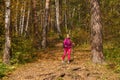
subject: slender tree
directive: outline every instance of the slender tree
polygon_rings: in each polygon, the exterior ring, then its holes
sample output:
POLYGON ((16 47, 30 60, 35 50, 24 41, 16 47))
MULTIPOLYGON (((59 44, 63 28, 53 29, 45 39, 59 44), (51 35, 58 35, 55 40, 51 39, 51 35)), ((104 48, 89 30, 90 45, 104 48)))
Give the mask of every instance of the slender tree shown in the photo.
POLYGON ((24 1, 23 9, 22 16, 21 29, 21 36, 23 34, 24 28, 25 15, 26 3, 26 1, 24 1))
POLYGON ((42 41, 41 45, 42 43, 42 48, 46 48, 47 40, 47 29, 48 23, 49 11, 49 6, 50 0, 46 0, 45 11, 45 20, 44 25, 42 31, 42 41))
POLYGON ((56 25, 59 37, 60 35, 61 37, 61 31, 60 27, 59 14, 59 0, 55 0, 56 10, 56 25))
POLYGON ((91 8, 91 47, 92 57, 92 61, 95 63, 101 63, 105 60, 102 59, 104 59, 103 54, 103 50, 102 35, 102 26, 101 22, 100 7, 98 1, 99 0, 90 0, 91 8))
POLYGON ((11 4, 10 0, 5 0, 5 45, 3 57, 3 63, 8 64, 10 63, 10 59, 11 49, 11 44, 10 31, 10 2, 11 4))
POLYGON ((16 8, 16 16, 15 25, 15 30, 17 35, 18 33, 18 6, 19 0, 17 0, 17 1, 16 5, 17 3, 16 8))
POLYGON ((30 3, 29 3, 27 15, 27 17, 25 29, 25 36, 26 36, 28 32, 28 28, 30 16, 31 9, 30 8, 30 3))
POLYGON ((34 31, 34 34, 33 45, 35 48, 39 48, 39 40, 38 42, 39 38, 38 29, 38 24, 37 26, 38 23, 37 12, 36 8, 37 10, 37 0, 32 0, 33 8, 33 23, 34 29, 33 27, 34 31))
POLYGON ((22 6, 20 10, 20 16, 19 20, 20 18, 19 23, 19 34, 21 34, 22 26, 22 22, 23 12, 24 8, 23 3, 22 1, 22 6))
POLYGON ((68 34, 68 28, 67 15, 67 0, 64 0, 65 8, 64 18, 66 31, 68 34))

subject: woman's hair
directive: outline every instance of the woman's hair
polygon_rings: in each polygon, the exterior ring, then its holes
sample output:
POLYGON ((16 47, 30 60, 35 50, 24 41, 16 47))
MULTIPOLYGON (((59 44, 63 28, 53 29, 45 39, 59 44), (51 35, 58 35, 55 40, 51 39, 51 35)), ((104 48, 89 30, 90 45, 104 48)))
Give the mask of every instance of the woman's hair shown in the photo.
POLYGON ((67 34, 67 38, 70 38, 70 36, 71 35, 67 34))

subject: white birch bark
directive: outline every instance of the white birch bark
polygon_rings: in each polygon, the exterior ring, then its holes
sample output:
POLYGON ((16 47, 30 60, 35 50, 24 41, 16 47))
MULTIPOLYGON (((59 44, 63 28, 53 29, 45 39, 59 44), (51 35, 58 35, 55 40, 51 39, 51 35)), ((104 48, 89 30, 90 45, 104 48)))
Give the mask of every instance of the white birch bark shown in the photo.
POLYGON ((22 17, 23 7, 22 5, 20 12, 20 17, 19 28, 19 34, 21 34, 21 30, 22 24, 22 17))
MULTIPOLYGON (((65 22, 66 33, 68 33, 68 29, 67 22, 67 8, 65 8, 65 12, 64 16, 65 22)), ((65 0, 65 5, 67 5, 67 1, 65 0)))
POLYGON ((3 57, 3 63, 8 64, 10 63, 10 58, 11 44, 10 31, 10 0, 5 0, 5 45, 3 57))
POLYGON ((24 3, 23 9, 22 14, 23 12, 22 16, 21 29, 21 36, 23 34, 24 26, 25 15, 26 3, 25 1, 24 3))
POLYGON ((59 17, 59 0, 55 0, 56 10, 56 25, 59 37, 61 34, 60 24, 59 17))
POLYGON ((42 48, 46 48, 47 44, 47 32, 48 20, 49 10, 49 6, 50 0, 46 0, 45 11, 45 21, 42 32, 42 44, 41 42, 42 48))
POLYGON ((29 22, 30 14, 30 7, 28 10, 26 23, 25 32, 25 36, 26 36, 28 29, 29 22))

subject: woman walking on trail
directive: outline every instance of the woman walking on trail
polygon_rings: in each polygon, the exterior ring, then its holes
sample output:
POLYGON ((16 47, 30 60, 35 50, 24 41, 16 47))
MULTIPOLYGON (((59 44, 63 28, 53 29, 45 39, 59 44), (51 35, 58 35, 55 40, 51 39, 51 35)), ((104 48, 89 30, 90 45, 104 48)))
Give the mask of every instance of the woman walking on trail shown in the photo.
POLYGON ((67 36, 64 40, 63 43, 64 53, 62 57, 62 63, 66 62, 64 60, 66 55, 68 55, 68 63, 70 63, 71 54, 71 50, 72 46, 73 45, 69 35, 68 33, 67 36))

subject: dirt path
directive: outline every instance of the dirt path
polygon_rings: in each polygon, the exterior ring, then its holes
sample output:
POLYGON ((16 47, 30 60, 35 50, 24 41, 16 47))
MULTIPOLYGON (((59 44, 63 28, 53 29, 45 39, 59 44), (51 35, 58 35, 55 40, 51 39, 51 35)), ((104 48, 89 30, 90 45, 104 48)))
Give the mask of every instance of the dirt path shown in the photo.
POLYGON ((40 53, 39 57, 41 57, 35 62, 26 64, 18 68, 12 73, 9 75, 4 79, 2 80, 120 80, 119 76, 111 71, 112 70, 108 70, 105 65, 94 64, 90 62, 90 53, 88 52, 81 52, 76 50, 74 54, 74 61, 73 61, 69 64, 66 63, 64 64, 61 63, 61 55, 63 54, 62 49, 60 50, 52 50, 48 52, 44 52, 44 54, 40 53))

